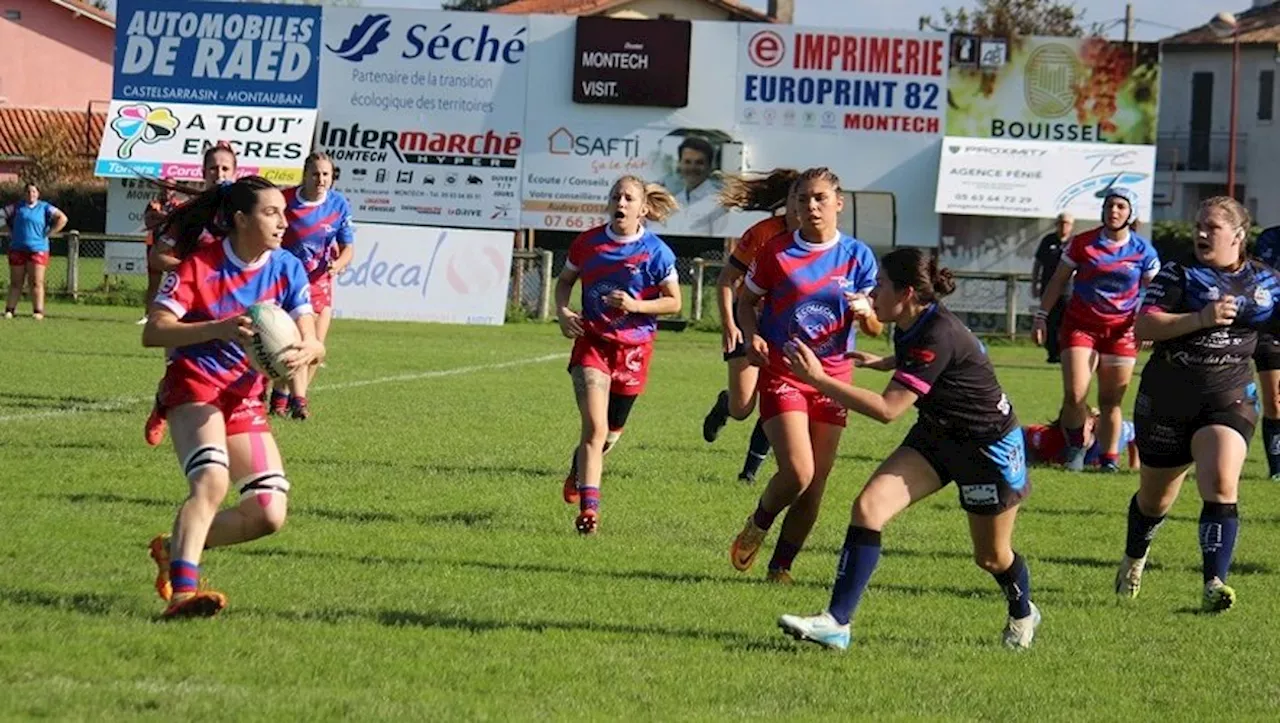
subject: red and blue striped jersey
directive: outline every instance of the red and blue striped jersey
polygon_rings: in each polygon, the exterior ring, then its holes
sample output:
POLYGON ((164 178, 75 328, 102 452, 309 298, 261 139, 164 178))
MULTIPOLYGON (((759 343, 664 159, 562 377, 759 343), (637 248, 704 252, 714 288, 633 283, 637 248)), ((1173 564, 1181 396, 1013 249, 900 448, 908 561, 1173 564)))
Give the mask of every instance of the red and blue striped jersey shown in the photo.
MULTIPOLYGON (((313 313, 310 301, 310 287, 301 263, 288 252, 278 249, 267 252, 252 262, 243 261, 234 254, 229 241, 224 239, 219 243, 204 246, 185 258, 176 269, 166 274, 159 289, 154 303, 173 313, 183 322, 215 321, 242 314, 254 303, 269 301, 277 303, 295 319, 313 313)), ((260 375, 249 364, 245 351, 238 343, 221 340, 170 349, 168 364, 180 373, 193 376, 231 394, 249 394, 260 375)))
POLYGON ((301 197, 298 186, 284 191, 286 202, 286 216, 288 223, 282 246, 302 261, 309 279, 314 280, 327 273, 332 260, 336 259, 340 247, 353 243, 354 237, 349 203, 342 194, 330 188, 319 201, 306 201, 301 197))
POLYGON ((631 237, 619 237, 606 225, 588 230, 574 239, 569 249, 566 268, 579 273, 582 290, 582 313, 584 329, 592 336, 627 346, 637 346, 649 343, 656 337, 657 324, 655 315, 625 312, 604 303, 604 297, 620 289, 641 300, 658 298, 660 286, 678 279, 674 253, 662 239, 646 229, 631 237))
POLYGON ((1130 231, 1127 240, 1120 242, 1111 241, 1102 235, 1102 228, 1098 227, 1074 236, 1061 257, 1062 263, 1075 270, 1072 292, 1065 311, 1065 318, 1075 327, 1109 330, 1132 323, 1140 304, 1143 286, 1160 271, 1160 261, 1154 246, 1146 239, 1130 231))
POLYGON ((868 245, 844 234, 827 243, 813 244, 804 240, 798 231, 774 239, 759 252, 745 280, 748 290, 764 299, 757 332, 770 344, 771 369, 784 374, 783 345, 790 339, 798 339, 809 345, 829 372, 846 376, 853 367, 845 353, 854 349, 857 326, 844 293, 869 293, 875 286, 879 263, 868 245))

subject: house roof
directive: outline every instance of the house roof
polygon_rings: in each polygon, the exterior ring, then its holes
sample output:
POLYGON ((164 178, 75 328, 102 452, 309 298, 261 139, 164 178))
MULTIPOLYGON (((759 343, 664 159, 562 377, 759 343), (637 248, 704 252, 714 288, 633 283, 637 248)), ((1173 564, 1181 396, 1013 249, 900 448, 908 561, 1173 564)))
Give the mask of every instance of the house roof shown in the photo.
POLYGON ((106 117, 106 113, 91 113, 83 111, 40 109, 0 106, 0 158, 23 158, 25 145, 29 140, 53 128, 63 129, 74 143, 74 151, 80 155, 96 155, 102 136, 106 117))
MULTIPOLYGON (((507 4, 496 8, 492 12, 511 14, 555 14, 588 15, 598 14, 617 6, 622 5, 633 0, 516 0, 507 4)), ((701 2, 717 7, 737 17, 762 22, 775 22, 771 17, 737 0, 701 0, 701 2)))
MULTIPOLYGON (((1239 30, 1240 42, 1244 44, 1273 44, 1280 43, 1280 3, 1274 2, 1267 6, 1251 8, 1236 14, 1239 30)), ((1232 36, 1220 37, 1216 35, 1206 22, 1205 24, 1161 40, 1164 45, 1228 45, 1232 43, 1232 36)))
POLYGON ((98 9, 91 4, 82 0, 48 0, 48 1, 106 26, 114 29, 116 24, 115 16, 107 11, 98 9))

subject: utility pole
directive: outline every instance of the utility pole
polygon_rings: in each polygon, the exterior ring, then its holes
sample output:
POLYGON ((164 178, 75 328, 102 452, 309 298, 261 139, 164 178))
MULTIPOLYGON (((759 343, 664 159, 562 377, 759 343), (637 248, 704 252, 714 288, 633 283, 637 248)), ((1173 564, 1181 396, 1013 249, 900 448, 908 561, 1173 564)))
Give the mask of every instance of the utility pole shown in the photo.
POLYGON ((1134 17, 1132 4, 1126 4, 1125 9, 1125 19, 1124 40, 1126 43, 1130 42, 1134 27, 1134 17))

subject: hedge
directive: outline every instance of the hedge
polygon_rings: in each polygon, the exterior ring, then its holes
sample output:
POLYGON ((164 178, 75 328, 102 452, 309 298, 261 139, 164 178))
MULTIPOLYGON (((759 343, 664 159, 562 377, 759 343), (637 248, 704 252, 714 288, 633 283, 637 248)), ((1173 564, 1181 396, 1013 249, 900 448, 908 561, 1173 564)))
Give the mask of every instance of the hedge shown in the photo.
MULTIPOLYGON (((62 210, 68 217, 68 230, 76 230, 88 233, 101 233, 105 231, 106 211, 106 182, 101 180, 72 184, 61 184, 54 186, 40 188, 41 198, 62 210)), ((24 199, 22 182, 0 182, 0 207, 24 199)))

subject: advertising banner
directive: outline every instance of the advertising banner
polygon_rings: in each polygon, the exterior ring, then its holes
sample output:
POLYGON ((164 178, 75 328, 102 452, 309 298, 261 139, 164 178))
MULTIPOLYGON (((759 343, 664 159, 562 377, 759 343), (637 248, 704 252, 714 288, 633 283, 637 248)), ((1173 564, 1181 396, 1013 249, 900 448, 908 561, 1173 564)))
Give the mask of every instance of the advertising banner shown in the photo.
POLYGON ((524 126, 526 135, 522 174, 522 224, 525 228, 576 231, 602 223, 611 185, 622 175, 632 175, 663 185, 677 198, 680 208, 665 224, 651 223, 650 228, 663 235, 730 236, 739 234, 764 214, 724 213, 715 198, 721 186, 720 174, 745 171, 744 145, 734 129, 733 103, 735 64, 726 60, 722 49, 736 42, 738 30, 734 23, 692 22, 688 64, 700 71, 689 75, 688 104, 681 108, 574 103, 576 24, 575 18, 537 15, 528 17, 531 47, 529 75, 537 80, 537 91, 528 95, 524 126))
POLYGON ((95 175, 102 177, 133 178, 140 176, 198 182, 202 179, 202 158, 205 150, 221 141, 227 141, 236 151, 241 175, 258 174, 280 185, 295 185, 301 181, 303 161, 309 152, 316 116, 316 110, 156 103, 112 100, 95 167, 95 175))
POLYGON ((440 322, 462 324, 500 325, 504 322, 514 241, 512 232, 356 223, 355 257, 349 267, 337 278, 333 296, 335 318, 440 322))
POLYGON ((926 212, 935 197, 939 148, 945 110, 946 34, 797 28, 739 25, 739 57, 736 84, 739 140, 745 145, 750 169, 764 172, 774 168, 828 167, 839 176, 842 187, 867 203, 854 202, 853 234, 882 248, 895 245, 934 247, 938 241, 938 216, 926 212))
POLYGON ((1027 37, 1010 40, 956 34, 952 37, 947 91, 950 106, 946 120, 946 136, 1066 142, 1155 145, 1160 80, 1158 43, 1117 43, 1100 38, 1027 37))
POLYGON ((245 4, 187 1, 175 5, 171 0, 119 0, 116 5, 116 41, 112 99, 123 101, 310 109, 316 108, 321 8, 310 6, 245 4))
POLYGON ((1127 188, 1139 196, 1138 219, 1151 221, 1155 147, 1112 144, 1061 143, 946 137, 942 145, 935 210, 939 213, 1028 218, 1052 218, 1064 210, 1080 218, 1097 218, 1107 189, 1117 187, 1127 188))
POLYGON ((692 23, 686 20, 622 20, 601 16, 576 18, 573 99, 574 103, 602 103, 619 105, 684 107, 688 104, 689 58, 692 23))
POLYGON ((519 224, 518 200, 527 78, 527 20, 523 17, 480 13, 369 9, 334 7, 325 9, 323 32, 321 121, 316 138, 317 145, 332 155, 340 172, 335 186, 350 198, 354 219, 376 222, 515 229, 519 224))
POLYGON ((776 29, 746 23, 740 25, 738 96, 738 119, 743 125, 802 129, 835 133, 854 131, 940 135, 946 100, 946 54, 945 35, 864 30, 835 30, 827 28, 783 27, 776 29))

